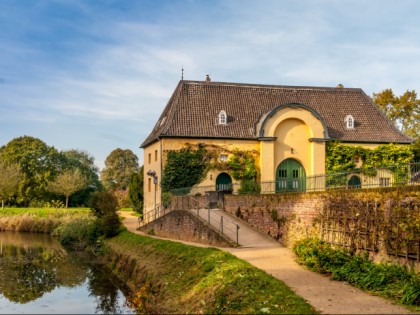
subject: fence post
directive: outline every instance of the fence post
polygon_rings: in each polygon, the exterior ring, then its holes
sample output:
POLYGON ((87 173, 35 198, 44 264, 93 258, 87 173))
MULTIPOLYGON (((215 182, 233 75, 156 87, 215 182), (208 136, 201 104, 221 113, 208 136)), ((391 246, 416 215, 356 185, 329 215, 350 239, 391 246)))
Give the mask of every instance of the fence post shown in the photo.
POLYGON ((210 208, 208 208, 208 222, 210 225, 210 208))
POLYGON ((238 246, 239 244, 238 240, 239 232, 239 225, 236 225, 236 240, 238 246))
POLYGON ((221 216, 221 233, 223 236, 223 216, 221 216))

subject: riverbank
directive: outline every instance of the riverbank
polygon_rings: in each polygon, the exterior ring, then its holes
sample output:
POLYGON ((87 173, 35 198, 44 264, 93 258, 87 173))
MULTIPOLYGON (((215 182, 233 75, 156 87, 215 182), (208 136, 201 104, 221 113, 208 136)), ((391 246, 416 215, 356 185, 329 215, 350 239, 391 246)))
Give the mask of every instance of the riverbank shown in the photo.
MULTIPOLYGON (((316 313, 313 307, 291 290, 282 282, 246 262, 218 249, 192 246, 138 235, 124 231, 115 237, 100 242, 102 255, 97 256, 115 274, 127 284, 131 290, 130 304, 141 313, 263 313, 312 314, 316 313)), ((56 233, 77 222, 82 223, 90 220, 91 216, 89 210, 65 209, 19 209, 15 208, 0 217, 0 230, 52 233, 56 233)), ((77 235, 83 228, 78 224, 77 235)))
POLYGON ((137 235, 126 231, 113 238, 106 240, 108 265, 113 271, 125 280, 134 293, 134 300, 138 301, 138 308, 142 311, 153 313, 244 313, 311 314, 316 313, 312 307, 283 283, 259 269, 246 262, 218 249, 198 247, 137 235))

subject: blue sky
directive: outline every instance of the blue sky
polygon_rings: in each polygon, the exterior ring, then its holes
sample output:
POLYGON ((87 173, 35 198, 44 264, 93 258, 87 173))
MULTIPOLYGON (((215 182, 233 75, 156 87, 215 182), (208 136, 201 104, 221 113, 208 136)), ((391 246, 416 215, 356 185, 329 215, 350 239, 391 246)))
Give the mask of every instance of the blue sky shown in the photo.
POLYGON ((296 1, 276 0, 67 0, 0 0, 0 146, 19 136, 28 135, 36 137, 60 150, 76 148, 87 151, 94 156, 99 167, 103 167, 106 156, 116 148, 131 149, 143 163, 142 150, 138 147, 151 130, 181 77, 181 68, 184 67, 184 80, 203 80, 208 73, 214 81, 286 85, 335 86, 340 83, 347 87, 361 87, 368 95, 391 87, 398 95, 408 89, 419 91, 420 55, 420 1, 356 0, 302 0, 296 1))

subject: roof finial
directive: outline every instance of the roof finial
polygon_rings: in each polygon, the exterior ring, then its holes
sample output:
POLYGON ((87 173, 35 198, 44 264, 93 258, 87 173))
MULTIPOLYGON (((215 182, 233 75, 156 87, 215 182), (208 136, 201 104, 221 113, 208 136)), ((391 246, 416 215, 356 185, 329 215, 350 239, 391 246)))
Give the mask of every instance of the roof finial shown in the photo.
POLYGON ((211 79, 209 75, 207 73, 205 80, 207 82, 211 82, 211 79))
POLYGON ((182 82, 183 79, 184 71, 183 66, 182 64, 181 80, 182 82))

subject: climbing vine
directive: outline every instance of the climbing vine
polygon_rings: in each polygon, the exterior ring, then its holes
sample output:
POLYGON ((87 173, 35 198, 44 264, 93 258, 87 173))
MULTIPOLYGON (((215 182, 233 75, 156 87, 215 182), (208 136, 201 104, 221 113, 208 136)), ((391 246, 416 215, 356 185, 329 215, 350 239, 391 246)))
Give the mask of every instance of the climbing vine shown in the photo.
POLYGON ((161 184, 163 192, 181 188, 190 187, 197 183, 201 182, 204 178, 206 174, 206 170, 208 166, 206 162, 206 150, 202 145, 197 148, 192 148, 191 146, 187 146, 179 150, 171 150, 167 151, 167 162, 163 170, 161 184))
MULTIPOLYGON (((334 174, 356 169, 357 167, 355 160, 361 159, 362 164, 360 168, 365 175, 371 176, 375 176, 377 171, 373 170, 377 168, 403 165, 408 165, 414 156, 412 147, 408 145, 401 145, 391 144, 381 145, 374 149, 370 149, 359 146, 350 146, 341 144, 338 142, 329 142, 326 147, 326 168, 327 174, 334 174)), ((395 173, 400 172, 398 167, 391 170, 395 173)))
POLYGON ((254 182, 258 173, 254 153, 250 151, 245 151, 237 149, 229 150, 216 145, 210 145, 201 143, 197 144, 188 144, 179 150, 171 150, 167 151, 167 162, 163 170, 162 179, 162 190, 167 191, 180 188, 191 187, 203 181, 209 170, 214 169, 228 172, 236 180, 240 180, 244 186, 243 190, 258 190, 258 187, 251 186, 249 182, 254 182), (230 158, 226 161, 220 161, 218 156, 222 153, 230 154, 230 158))

